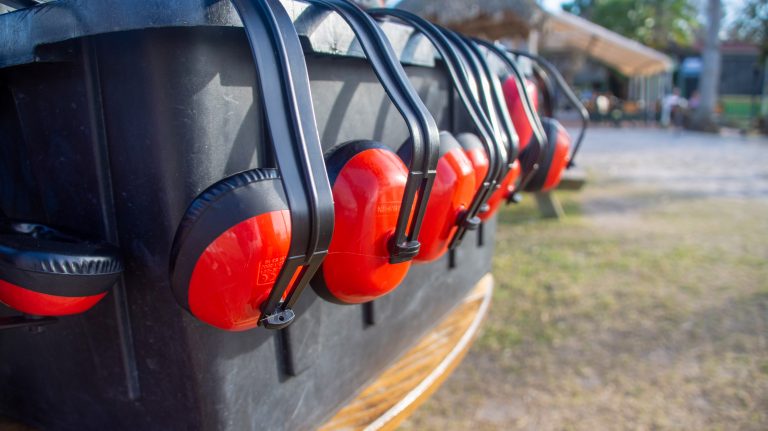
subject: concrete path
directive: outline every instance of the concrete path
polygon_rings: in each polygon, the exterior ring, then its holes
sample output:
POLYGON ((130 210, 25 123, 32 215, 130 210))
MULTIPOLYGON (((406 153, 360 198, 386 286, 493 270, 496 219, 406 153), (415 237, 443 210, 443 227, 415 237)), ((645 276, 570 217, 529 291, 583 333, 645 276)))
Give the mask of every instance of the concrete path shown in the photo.
POLYGON ((729 133, 719 136, 690 132, 679 132, 655 129, 629 129, 597 128, 589 131, 578 163, 597 177, 620 181, 698 196, 720 195, 725 196, 752 197, 768 196, 768 137, 743 137, 736 133, 729 133))

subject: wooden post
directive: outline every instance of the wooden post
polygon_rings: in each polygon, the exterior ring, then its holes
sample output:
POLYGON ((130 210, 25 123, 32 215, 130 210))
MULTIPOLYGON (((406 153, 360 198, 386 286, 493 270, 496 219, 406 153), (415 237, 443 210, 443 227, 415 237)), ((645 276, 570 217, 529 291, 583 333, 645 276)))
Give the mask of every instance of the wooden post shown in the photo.
MULTIPOLYGON (((535 194, 536 201, 542 218, 555 218, 559 219, 565 215, 562 206, 552 192, 541 192, 535 194)), ((575 191, 580 190, 585 186, 587 177, 583 170, 576 168, 565 173, 560 183, 557 187, 557 190, 564 190, 575 191)))
POLYGON ((561 205, 554 195, 550 192, 540 192, 535 194, 536 201, 540 212, 543 218, 554 218, 558 219, 564 216, 564 212, 561 205))

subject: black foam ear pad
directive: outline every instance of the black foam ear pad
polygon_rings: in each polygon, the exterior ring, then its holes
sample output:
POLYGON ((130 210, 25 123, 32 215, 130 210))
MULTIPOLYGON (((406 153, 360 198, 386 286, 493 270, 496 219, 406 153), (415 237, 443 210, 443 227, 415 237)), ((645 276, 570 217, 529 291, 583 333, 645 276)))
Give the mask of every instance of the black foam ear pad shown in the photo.
POLYGON ((347 162, 357 155, 367 150, 381 150, 387 152, 394 152, 391 148, 379 142, 370 140, 355 140, 338 144, 325 152, 326 168, 330 184, 333 185, 342 169, 346 166, 347 162))
POLYGON ((456 139, 462 147, 466 150, 479 149, 485 152, 482 142, 478 136, 472 133, 461 133, 455 136, 456 139))
POLYGON ((94 305, 117 280, 124 267, 117 248, 106 243, 87 240, 72 234, 40 224, 6 220, 0 221, 0 301, 24 312, 32 314, 53 315, 70 314, 83 311, 83 302, 78 302, 75 298, 91 298, 85 309, 94 305))
POLYGON ((7 221, 0 224, 0 278, 34 291, 53 295, 78 297, 101 293, 110 288, 123 269, 117 248, 104 243, 87 241, 53 228, 41 224, 7 221))
POLYGON ((440 137, 439 156, 442 157, 447 153, 455 149, 459 149, 463 148, 457 138, 450 133, 446 131, 440 131, 440 137))
POLYGON ((490 166, 490 161, 482 142, 479 137, 471 133, 460 133, 455 138, 464 150, 469 159, 475 171, 476 183, 478 187, 484 182, 490 166))
MULTIPOLYGON (((440 158, 450 151, 457 148, 462 148, 461 146, 454 136, 449 131, 440 131, 440 140, 438 150, 438 158, 440 158)), ((409 138, 398 148, 397 153, 400 157, 407 165, 410 164, 412 153, 411 139, 409 138)))
POLYGON ((286 256, 290 239, 290 219, 287 213, 288 207, 278 172, 274 169, 254 169, 233 175, 214 184, 197 196, 189 206, 180 223, 172 246, 170 267, 172 288, 179 303, 197 317, 209 324, 225 329, 241 330, 256 326, 259 312, 257 301, 268 294, 286 256))
POLYGON ((277 169, 252 169, 231 176, 214 183, 198 195, 189 205, 180 223, 175 236, 171 255, 177 258, 181 248, 188 242, 188 238, 195 233, 196 226, 205 226, 201 233, 207 233, 213 236, 215 231, 223 231, 235 224, 253 215, 276 209, 282 209, 285 205, 285 199, 282 190, 282 186, 272 180, 281 180, 277 169), (246 198, 241 201, 242 196, 246 198))
MULTIPOLYGON (((532 192, 540 191, 543 187, 552 166, 552 162, 556 147, 555 143, 557 138, 557 121, 547 117, 542 117, 541 121, 547 140, 547 144, 540 150, 544 152, 538 169, 525 187, 525 191, 532 192)), ((539 145, 535 145, 535 135, 531 143, 520 155, 521 164, 524 166, 532 166, 539 157, 539 145)))

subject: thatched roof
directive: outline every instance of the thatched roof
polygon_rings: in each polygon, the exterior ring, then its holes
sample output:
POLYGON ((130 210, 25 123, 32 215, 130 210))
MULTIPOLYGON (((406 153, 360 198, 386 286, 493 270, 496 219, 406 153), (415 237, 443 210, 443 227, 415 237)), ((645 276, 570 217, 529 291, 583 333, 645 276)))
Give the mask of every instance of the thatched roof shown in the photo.
POLYGON ((673 67, 673 60, 666 55, 647 46, 618 34, 598 25, 579 17, 563 11, 550 13, 544 25, 543 41, 542 48, 547 51, 560 52, 581 52, 600 62, 611 66, 627 76, 650 76, 671 71, 673 67))
POLYGON ((518 36, 527 36, 531 29, 537 26, 544 13, 534 0, 403 0, 394 7, 415 13, 434 22, 469 34, 491 38, 500 38, 518 36))

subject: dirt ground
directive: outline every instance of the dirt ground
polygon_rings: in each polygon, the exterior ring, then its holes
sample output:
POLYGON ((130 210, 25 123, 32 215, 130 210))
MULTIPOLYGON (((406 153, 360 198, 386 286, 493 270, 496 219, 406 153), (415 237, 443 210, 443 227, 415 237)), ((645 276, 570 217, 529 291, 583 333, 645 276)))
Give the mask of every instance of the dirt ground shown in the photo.
POLYGON ((598 129, 590 131, 580 163, 588 173, 589 183, 583 191, 558 194, 569 216, 559 221, 540 220, 531 198, 501 212, 494 269, 496 288, 493 306, 482 333, 464 362, 440 390, 401 427, 405 430, 667 430, 768 429, 768 140, 731 135, 722 137, 641 129, 598 129))

